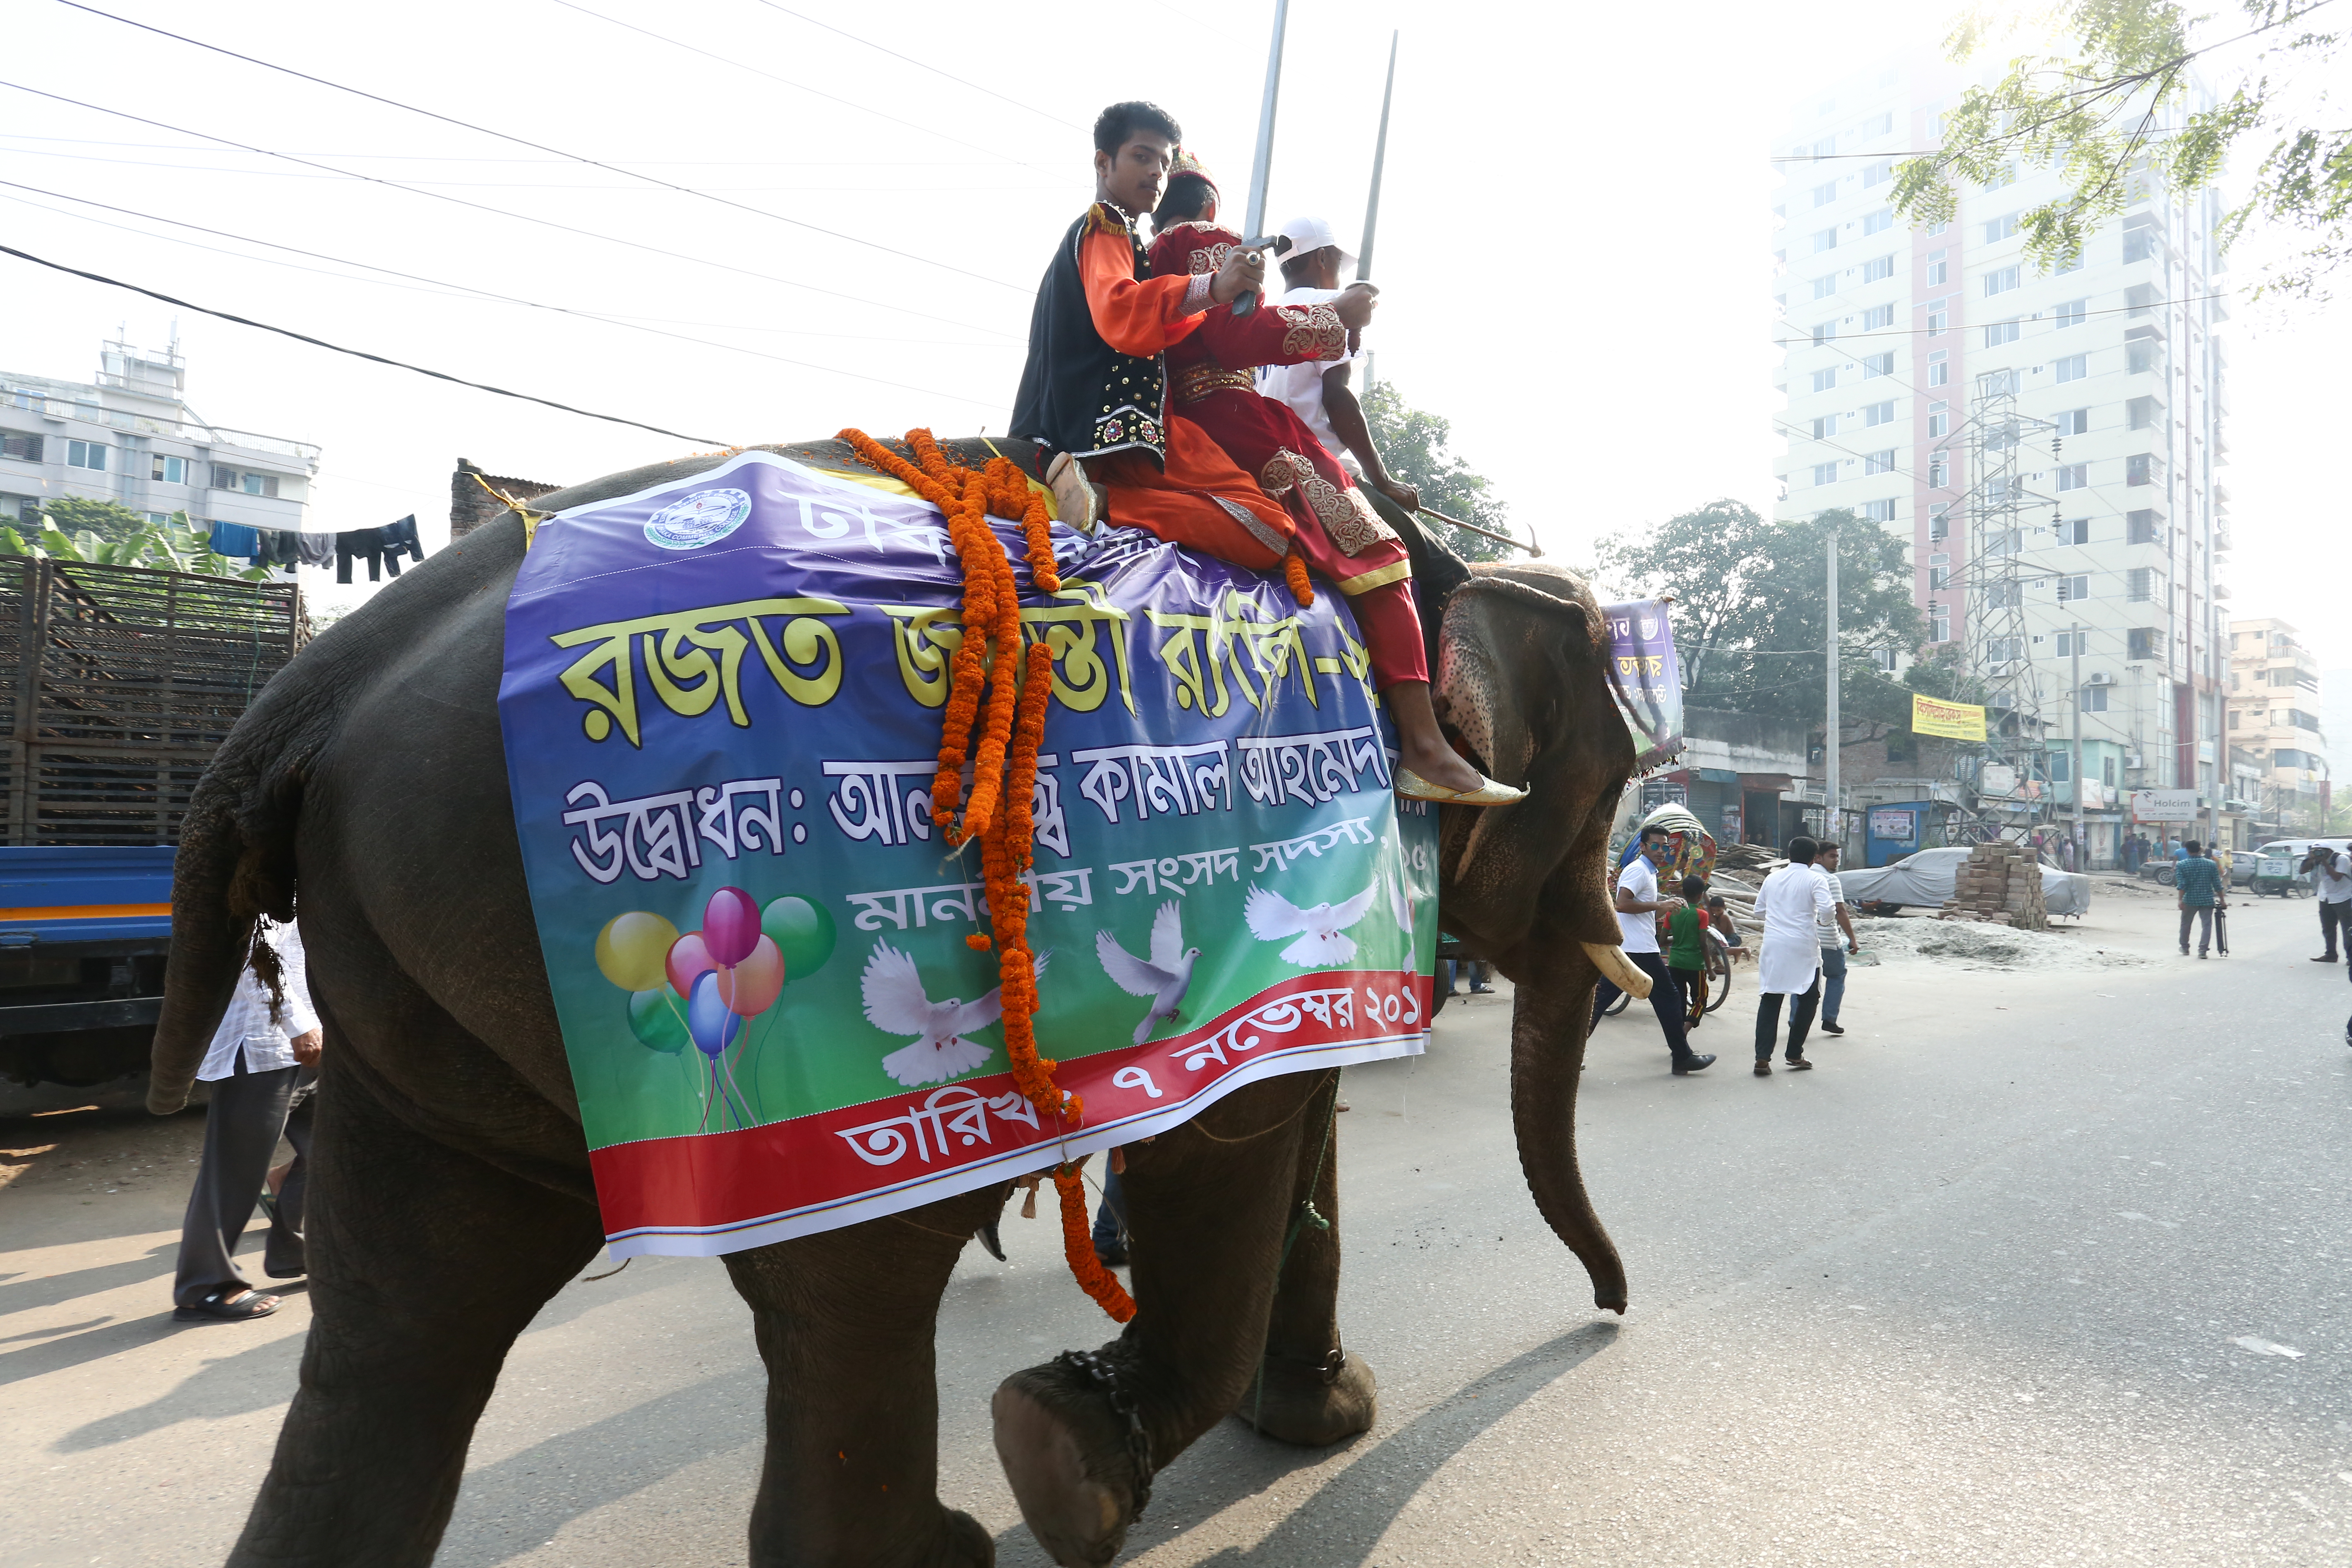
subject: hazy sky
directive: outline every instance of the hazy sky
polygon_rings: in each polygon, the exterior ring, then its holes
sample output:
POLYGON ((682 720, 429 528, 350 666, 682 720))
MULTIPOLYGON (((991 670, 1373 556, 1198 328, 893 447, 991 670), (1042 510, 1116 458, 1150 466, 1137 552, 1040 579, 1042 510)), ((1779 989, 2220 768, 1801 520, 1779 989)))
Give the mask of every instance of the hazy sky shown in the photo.
MULTIPOLYGON (((191 6, 95 0, 110 11, 556 149, 545 153, 301 81, 44 0, 9 0, 0 110, 0 179, 147 216, 131 216, 0 185, 0 226, 22 249, 321 338, 724 443, 815 437, 842 426, 1003 431, 1020 369, 1031 297, 1050 249, 1091 194, 1088 126, 1103 102, 1145 96, 1171 110, 1238 209, 1244 195, 1271 13, 1269 0, 851 7, 733 0, 656 6, 641 0, 416 0, 396 11, 269 3, 191 6), (401 190, 219 145, 205 134, 417 188, 401 190), (34 96, 21 87, 147 117, 171 131, 34 96), (487 299, 478 289, 613 321, 487 299)), ((1454 422, 1455 442, 1561 560, 1589 562, 1595 539, 1729 495, 1769 508, 1773 483, 1769 141, 1807 87, 1937 36, 1941 18, 1912 7, 1832 10, 1808 33, 1784 9, 1693 3, 1674 10, 1295 0, 1269 212, 1322 211, 1350 239, 1360 226, 1390 28, 1404 30, 1377 259, 1385 301, 1372 338, 1380 377, 1454 422)), ((558 483, 674 456, 696 445, 536 408, 178 312, 193 405, 213 422, 320 443, 315 527, 345 530, 416 513, 429 545, 442 541, 454 459, 558 483)), ((2335 668, 2352 665, 2342 584, 2347 557, 2336 407, 2315 372, 2352 360, 2352 310, 2240 307, 2231 329, 2236 611, 2298 619, 2335 668)), ((151 300, 0 258, 8 294, 0 369, 87 379, 103 336, 160 346, 176 312, 151 300)))

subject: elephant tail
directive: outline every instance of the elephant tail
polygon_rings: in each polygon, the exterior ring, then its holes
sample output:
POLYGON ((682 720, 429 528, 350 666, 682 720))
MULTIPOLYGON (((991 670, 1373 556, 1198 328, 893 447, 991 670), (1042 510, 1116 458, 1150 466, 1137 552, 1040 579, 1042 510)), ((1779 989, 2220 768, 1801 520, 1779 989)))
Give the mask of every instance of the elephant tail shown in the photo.
MULTIPOLYGON (((181 1109, 242 973, 257 950, 259 916, 283 921, 293 918, 295 886, 294 831, 301 803, 303 768, 286 755, 272 715, 283 715, 285 705, 268 700, 288 679, 283 671, 234 730, 197 785, 183 825, 174 870, 172 945, 161 1012, 151 1051, 148 1110, 168 1115, 181 1109)), ((260 967, 275 979, 274 952, 260 967)))

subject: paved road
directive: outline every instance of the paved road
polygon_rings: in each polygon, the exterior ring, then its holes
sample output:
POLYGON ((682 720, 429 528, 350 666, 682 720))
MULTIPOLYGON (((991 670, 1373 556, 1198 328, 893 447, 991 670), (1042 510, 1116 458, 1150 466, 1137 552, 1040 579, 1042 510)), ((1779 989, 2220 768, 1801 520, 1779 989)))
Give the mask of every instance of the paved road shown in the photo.
MULTIPOLYGON (((1754 1080, 1743 1063, 1751 979, 1698 1037, 1737 1072, 1674 1079, 1646 1013, 1604 1023, 1591 1054, 1580 1118, 1589 1181, 1629 1263, 1634 1305, 1622 1324, 1595 1316, 1581 1271, 1534 1215, 1509 1147, 1503 1002, 1447 1011, 1427 1058, 1350 1072, 1342 1137, 1349 1340, 1380 1370, 1383 1416, 1368 1437, 1326 1454, 1279 1448, 1227 1422, 1167 1470, 1127 1562, 1318 1568, 1366 1564, 2010 1563, 2339 1563, 2352 1559, 2352 1312, 2347 1312, 2347 974, 2314 963, 2312 905, 2271 901, 2235 911, 2236 957, 2200 963, 2168 953, 2169 900, 2103 895, 2078 946, 2152 959, 2148 966, 2014 973, 1917 959, 1855 972, 1844 1039, 1819 1043, 1820 1071, 1754 1080)), ((0 1566, 216 1563, 242 1518, 292 1383, 304 1313, 299 1294, 268 1323, 173 1330, 164 1310, 175 1221, 200 1125, 94 1110, 0 1121, 1 1165, 0 1458, 0 1566)), ((567 1288, 520 1344, 481 1428, 444 1564, 741 1563, 762 1389, 744 1316, 713 1262, 639 1260, 615 1279, 567 1288)), ((1062 1274, 1050 1224, 1007 1220, 1008 1266, 970 1250, 942 1310, 942 1493, 994 1529, 1006 1564, 1044 1563, 1012 1506, 987 1441, 985 1398, 1006 1371, 1105 1336, 1105 1323, 1062 1274)))

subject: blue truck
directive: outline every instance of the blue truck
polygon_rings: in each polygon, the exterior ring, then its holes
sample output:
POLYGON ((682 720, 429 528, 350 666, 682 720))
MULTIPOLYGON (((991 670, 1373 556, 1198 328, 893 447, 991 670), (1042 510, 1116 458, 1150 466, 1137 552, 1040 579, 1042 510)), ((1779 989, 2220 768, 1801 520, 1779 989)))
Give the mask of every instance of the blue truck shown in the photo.
POLYGON ((295 585, 21 556, 0 556, 0 1080, 86 1087, 144 1074, 170 951, 172 879, 179 827, 197 779, 257 692, 308 640, 308 623, 295 585))

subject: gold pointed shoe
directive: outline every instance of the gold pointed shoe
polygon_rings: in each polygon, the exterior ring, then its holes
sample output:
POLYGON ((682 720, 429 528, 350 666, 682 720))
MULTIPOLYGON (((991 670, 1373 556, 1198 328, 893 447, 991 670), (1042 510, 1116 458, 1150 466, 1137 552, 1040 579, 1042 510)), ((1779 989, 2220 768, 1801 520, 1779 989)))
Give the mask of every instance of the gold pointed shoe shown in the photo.
POLYGON ((1468 791, 1457 791, 1445 788, 1423 778, 1410 769, 1399 767, 1394 774, 1394 794, 1402 798, 1475 806, 1509 805, 1525 799, 1529 792, 1500 784, 1482 775, 1479 788, 1468 791))
POLYGON ((1062 453, 1048 467, 1045 479, 1055 500, 1056 520, 1087 534, 1093 532, 1099 516, 1096 488, 1089 482, 1080 463, 1069 453, 1062 453))

